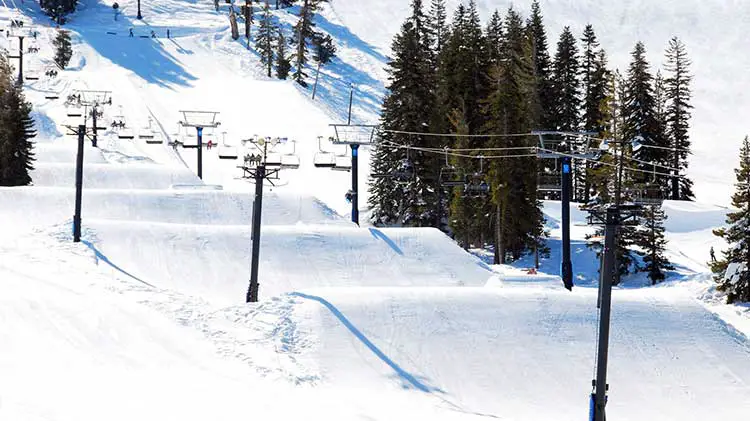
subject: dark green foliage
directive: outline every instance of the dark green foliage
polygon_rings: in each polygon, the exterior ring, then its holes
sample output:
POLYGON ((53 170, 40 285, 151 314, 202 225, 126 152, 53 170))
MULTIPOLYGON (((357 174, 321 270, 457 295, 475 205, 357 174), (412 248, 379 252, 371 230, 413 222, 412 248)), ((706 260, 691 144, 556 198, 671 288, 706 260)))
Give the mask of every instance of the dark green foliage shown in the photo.
POLYGON ((297 0, 276 0, 276 9, 282 8, 286 8, 290 7, 295 4, 297 0))
POLYGON ((429 126, 430 114, 425 110, 431 110, 434 104, 431 86, 424 81, 430 79, 429 45, 424 41, 427 35, 419 2, 415 0, 412 14, 402 26, 392 45, 393 59, 388 63, 389 83, 389 92, 385 99, 381 116, 382 140, 375 149, 371 164, 373 173, 385 176, 375 177, 370 182, 371 193, 369 203, 373 207, 372 220, 376 225, 432 226, 436 220, 436 195, 431 186, 434 182, 434 173, 430 171, 434 157, 429 154, 416 151, 408 152, 393 145, 426 146, 427 136, 407 135, 386 131, 393 130, 423 132, 429 126), (391 177, 408 158, 416 172, 414 178, 400 182, 391 177))
POLYGON ((78 0, 39 0, 40 6, 48 16, 52 17, 57 23, 62 24, 64 23, 64 16, 65 16, 73 12, 77 6, 78 0))
POLYGON ((722 253, 723 258, 711 264, 719 290, 727 293, 727 303, 750 301, 750 259, 750 209, 750 139, 745 137, 740 152, 740 165, 735 171, 737 183, 735 192, 732 197, 732 205, 735 211, 728 213, 726 223, 730 226, 714 230, 714 234, 724 239, 730 247, 722 253), (736 272, 734 279, 730 278, 726 272, 730 265, 742 265, 736 272))
MULTIPOLYGON (((539 202, 536 197, 536 158, 531 157, 495 160, 489 164, 490 180, 494 190, 492 200, 495 221, 494 232, 496 251, 496 260, 500 263, 505 263, 507 258, 517 259, 527 250, 534 248, 542 237, 542 215, 539 202)), ((486 111, 489 119, 484 128, 493 133, 527 133, 532 129, 533 119, 531 108, 538 94, 536 85, 533 41, 524 27, 521 16, 511 8, 506 15, 502 59, 492 70, 492 84, 495 88, 489 95, 486 111)), ((533 137, 495 137, 488 143, 492 147, 516 147, 533 146, 535 141, 533 137)))
POLYGON ((261 62, 266 66, 267 76, 272 77, 272 67, 274 60, 274 45, 278 28, 274 22, 272 14, 267 0, 264 7, 263 14, 259 22, 259 27, 256 34, 255 41, 256 49, 260 57, 261 62))
MULTIPOLYGON (((445 3, 445 0, 432 0, 430 12, 427 24, 429 31, 430 46, 435 59, 437 58, 445 45, 449 34, 449 29, 447 23, 447 15, 445 3)), ((437 67, 437 61, 433 64, 437 67)))
POLYGON ((495 10, 492 15, 485 31, 487 42, 487 47, 489 63, 491 65, 498 65, 501 59, 503 50, 502 48, 503 38, 503 22, 499 11, 495 10))
MULTIPOLYGON (((628 68, 625 95, 625 100, 623 106, 623 114, 625 118, 623 132, 623 140, 628 142, 641 137, 644 145, 668 147, 665 140, 656 115, 656 102, 654 94, 654 80, 645 57, 645 46, 639 41, 632 52, 632 60, 628 68)), ((665 165, 668 157, 666 150, 645 147, 633 155, 638 159, 656 164, 665 165)), ((659 186, 666 187, 667 180, 662 176, 657 176, 656 182, 659 186)), ((639 168, 646 171, 653 171, 652 165, 639 164, 639 168)), ((637 176, 637 181, 646 181, 650 177, 646 174, 641 174, 637 176)))
MULTIPOLYGON (((685 175, 688 165, 688 159, 691 144, 688 132, 689 126, 691 103, 691 90, 690 86, 692 79, 689 70, 691 62, 687 56, 685 45, 675 37, 670 40, 666 55, 665 69, 668 73, 665 80, 666 116, 667 134, 669 143, 673 150, 669 151, 670 155, 668 159, 669 167, 680 169, 680 174, 685 175)), ((671 178, 670 183, 670 196, 672 200, 694 200, 694 194, 692 190, 693 182, 687 178, 671 178)))
POLYGON ((534 69, 534 74, 537 93, 535 102, 533 103, 534 109, 534 117, 532 128, 542 130, 550 130, 554 129, 553 115, 556 102, 552 79, 552 61, 549 54, 547 37, 543 22, 543 18, 538 1, 532 2, 531 15, 527 23, 527 27, 531 37, 533 51, 534 69))
POLYGON ((305 71, 305 66, 308 61, 307 57, 308 49, 307 42, 313 39, 315 33, 314 29, 315 25, 313 21, 315 14, 319 9, 322 3, 328 2, 328 0, 301 0, 302 4, 300 8, 298 23, 294 27, 294 35, 293 40, 296 45, 295 68, 293 75, 293 79, 302 86, 308 86, 306 80, 307 74, 305 71))
POLYGON ((53 41, 53 45, 56 49, 55 52, 54 61, 60 69, 64 69, 69 63, 73 54, 70 36, 68 31, 60 30, 57 33, 56 37, 53 41))
POLYGON ((32 140, 36 135, 33 120, 30 116, 31 110, 31 104, 26 102, 21 87, 15 84, 10 72, 10 68, 5 55, 0 55, 0 186, 18 186, 29 185, 32 181, 28 171, 33 170, 34 153, 32 140))
POLYGON ((639 255, 643 257, 643 261, 645 265, 642 270, 646 272, 653 285, 665 279, 665 270, 674 270, 674 266, 670 264, 664 254, 666 250, 667 241, 664 235, 664 222, 667 218, 665 213, 660 205, 653 205, 644 207, 641 217, 642 224, 638 229, 636 236, 636 245, 640 248, 639 255))
POLYGON ((276 74, 277 78, 284 80, 287 78, 289 73, 291 69, 291 63, 287 55, 286 48, 286 40, 284 36, 282 31, 279 29, 277 41, 276 62, 276 74))
POLYGON ((579 69, 578 52, 575 39, 569 27, 565 27, 558 42, 552 72, 552 87, 555 100, 552 117, 554 129, 564 131, 577 131, 580 125, 580 88, 578 78, 579 69))
POLYGON ((315 52, 313 56, 314 60, 322 64, 329 63, 332 58, 335 57, 336 49, 331 36, 327 34, 323 35, 319 33, 315 33, 313 37, 313 44, 315 48, 315 52))
MULTIPOLYGON (((581 62, 581 84, 583 97, 581 122, 583 131, 597 134, 597 136, 602 137, 606 129, 605 125, 606 119, 604 112, 604 105, 606 101, 608 92, 608 81, 610 74, 607 68, 606 52, 600 48, 592 26, 587 24, 581 40, 583 44, 581 62)), ((592 177, 591 172, 596 165, 588 160, 578 166, 582 170, 576 182, 577 188, 575 196, 579 201, 586 203, 590 200, 592 191, 592 177)))

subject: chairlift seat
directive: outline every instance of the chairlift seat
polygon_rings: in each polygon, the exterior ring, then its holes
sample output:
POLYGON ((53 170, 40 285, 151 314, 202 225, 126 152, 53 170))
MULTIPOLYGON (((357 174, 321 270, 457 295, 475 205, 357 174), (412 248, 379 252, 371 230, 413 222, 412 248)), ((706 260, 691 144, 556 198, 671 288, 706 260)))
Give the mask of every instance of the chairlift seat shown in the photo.
POLYGON ((335 156, 331 153, 319 152, 314 155, 314 166, 317 168, 333 168, 335 165, 335 156))
POLYGON ((118 136, 119 139, 133 139, 136 137, 135 136, 132 130, 127 128, 124 128, 119 131, 118 136))
POLYGON ((291 169, 298 169, 300 166, 300 161, 298 156, 289 154, 290 155, 283 155, 281 158, 281 166, 282 168, 291 169))
POLYGON ((265 162, 266 167, 280 167, 282 164, 282 159, 280 154, 276 153, 268 153, 266 157, 265 162))
POLYGON ((71 107, 66 111, 66 115, 69 117, 82 117, 83 115, 83 108, 81 107, 71 107))
POLYGON ((59 94, 52 92, 45 92, 44 94, 44 98, 47 99, 52 100, 59 99, 59 94))
POLYGON ((219 159, 230 160, 234 160, 238 159, 239 155, 237 151, 237 148, 233 147, 225 146, 220 146, 219 148, 218 155, 219 159))
POLYGON ((331 169, 335 171, 344 171, 349 172, 352 168, 351 161, 348 157, 342 156, 338 156, 335 158, 335 162, 331 169))
POLYGON ((27 74, 25 77, 26 80, 32 81, 39 80, 39 76, 36 74, 27 74))

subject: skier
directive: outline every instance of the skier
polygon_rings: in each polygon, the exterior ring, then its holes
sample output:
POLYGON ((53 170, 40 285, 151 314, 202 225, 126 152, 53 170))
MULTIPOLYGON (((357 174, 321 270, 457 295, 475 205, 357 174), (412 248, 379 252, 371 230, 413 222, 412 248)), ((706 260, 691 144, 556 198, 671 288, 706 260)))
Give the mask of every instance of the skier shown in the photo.
POLYGON ((155 32, 152 30, 151 33, 151 38, 156 38, 155 32))
POLYGON ((133 31, 133 30, 131 27, 129 30, 129 37, 133 37, 134 36, 133 31))
POLYGON ((171 30, 167 29, 166 33, 167 35, 168 40, 170 37, 170 31, 171 30))
POLYGON ((212 140, 208 140, 207 145, 207 150, 210 150, 212 148, 213 144, 212 140))
POLYGON ((715 248, 711 247, 709 252, 710 254, 710 258, 712 263, 715 263, 716 261, 716 259, 714 249, 715 248))

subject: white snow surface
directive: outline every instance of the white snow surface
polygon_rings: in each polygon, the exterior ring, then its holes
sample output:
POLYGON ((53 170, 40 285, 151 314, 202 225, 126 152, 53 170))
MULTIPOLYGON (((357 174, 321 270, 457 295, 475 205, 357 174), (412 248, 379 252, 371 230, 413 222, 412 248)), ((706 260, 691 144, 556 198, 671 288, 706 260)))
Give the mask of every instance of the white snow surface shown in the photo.
MULTIPOLYGON (((343 194, 349 187, 349 174, 318 170, 311 166, 319 135, 328 135, 328 123, 345 121, 349 82, 357 82, 354 121, 374 122, 383 90, 385 43, 403 15, 407 1, 331 2, 316 23, 340 42, 339 57, 323 74, 316 101, 291 82, 266 79, 255 55, 229 37, 225 3, 217 14, 208 0, 142 2, 144 21, 135 20, 135 0, 119 0, 123 15, 113 22, 111 1, 86 0, 69 20, 75 52, 72 64, 55 79, 42 78, 25 86, 39 132, 33 186, 0 188, 0 219, 4 221, 0 256, 0 420, 202 420, 209 419, 454 420, 497 418, 511 420, 578 420, 586 418, 595 358, 597 259, 585 245, 585 214, 573 208, 574 268, 577 286, 572 293, 562 290, 559 277, 560 204, 545 202, 551 257, 543 259, 540 275, 529 275, 530 257, 511 266, 490 266, 435 230, 359 227, 350 222, 343 194), (253 134, 294 138, 302 166, 264 189, 259 304, 244 304, 249 273, 250 233, 254 185, 238 178, 237 162, 218 160, 216 150, 204 151, 204 180, 195 177, 195 152, 119 138, 111 128, 100 133, 98 149, 85 142, 82 244, 72 243, 76 142, 67 133, 64 100, 44 100, 43 91, 56 90, 62 98, 79 88, 112 90, 113 105, 104 109, 104 123, 121 118, 137 131, 148 124, 165 140, 192 134, 175 135, 180 109, 219 110, 221 126, 204 137, 235 146, 253 134), (160 39, 126 37, 130 25, 138 36, 158 32, 160 39), (162 38, 168 27, 174 39, 162 38)), ((664 284, 650 289, 641 275, 630 276, 614 293, 608 415, 613 419, 738 419, 749 410, 750 307, 724 305, 707 272, 708 247, 723 248, 710 231, 723 224, 727 209, 709 204, 666 202, 669 256, 678 267, 664 284)), ((51 62, 54 31, 33 1, 4 0, 0 23, 19 17, 39 32, 39 54, 27 55, 26 69, 42 70, 51 62)), ((294 23, 294 16, 283 10, 274 14, 283 25, 294 23)), ((566 2, 542 2, 547 16, 566 2)), ((360 165, 368 167, 366 147, 360 165)))

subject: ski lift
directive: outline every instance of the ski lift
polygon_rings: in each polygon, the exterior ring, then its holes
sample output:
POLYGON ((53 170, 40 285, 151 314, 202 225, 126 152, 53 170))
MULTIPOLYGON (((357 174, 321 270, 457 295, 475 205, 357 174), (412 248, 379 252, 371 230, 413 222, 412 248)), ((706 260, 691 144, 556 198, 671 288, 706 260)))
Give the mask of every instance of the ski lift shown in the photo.
POLYGON ((335 171, 342 171, 349 172, 352 168, 351 158, 346 153, 347 150, 346 145, 343 153, 334 155, 334 165, 330 168, 335 171))
POLYGON ((42 91, 45 99, 52 100, 54 100, 59 99, 59 95, 58 93, 51 90, 46 90, 48 91, 42 91))
POLYGON ((662 204, 664 200, 664 195, 660 186, 652 183, 635 184, 631 190, 633 193, 633 203, 637 205, 646 206, 658 206, 662 204))
POLYGON ((30 81, 34 81, 39 80, 39 75, 38 70, 32 67, 29 67, 25 74, 25 80, 30 81))
POLYGON ((314 166, 317 168, 331 168, 335 167, 336 160, 335 155, 331 152, 327 152, 323 150, 322 146, 322 142, 323 136, 318 136, 318 140, 319 150, 315 153, 314 158, 314 166))
POLYGON ((479 158, 480 162, 480 171, 473 174, 467 174, 465 177, 465 182, 463 192, 463 197, 486 197, 490 192, 490 186, 486 181, 483 172, 483 158, 480 154, 479 158))
POLYGON ((281 155, 281 167, 289 169, 298 169, 300 165, 300 160, 296 153, 296 140, 292 140, 292 152, 281 155))
POLYGON ((448 158, 447 147, 445 153, 445 165, 441 168, 439 176, 439 181, 441 186, 447 187, 451 187, 464 186, 465 182, 465 178, 463 172, 454 166, 449 163, 448 158))
POLYGON ((552 172, 542 173, 538 175, 537 184, 537 190, 544 192, 558 192, 562 190, 561 175, 560 173, 552 172))
POLYGON ((68 107, 66 114, 69 117, 82 117, 84 111, 83 107, 78 106, 74 106, 72 107, 68 107))
POLYGON ((130 140, 135 138, 135 134, 134 134, 132 129, 125 127, 126 128, 121 128, 121 129, 118 133, 118 138, 121 139, 126 139, 130 140))
POLYGON ((268 152, 266 155, 265 162, 265 166, 268 167, 281 167, 282 163, 282 158, 280 153, 276 152, 268 152))

